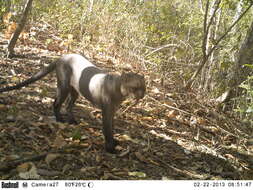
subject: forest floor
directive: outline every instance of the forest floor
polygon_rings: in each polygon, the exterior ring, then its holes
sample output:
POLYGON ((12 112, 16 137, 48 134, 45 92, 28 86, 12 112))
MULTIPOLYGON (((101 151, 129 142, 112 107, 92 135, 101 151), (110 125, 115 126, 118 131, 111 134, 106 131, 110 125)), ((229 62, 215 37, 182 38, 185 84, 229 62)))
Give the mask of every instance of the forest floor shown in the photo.
MULTIPOLYGON (((136 106, 130 98, 123 102, 115 117, 115 138, 119 140, 120 144, 117 148, 119 154, 110 154, 105 152, 104 145, 104 140, 101 129, 101 113, 84 99, 79 99, 73 112, 80 123, 76 125, 55 122, 52 111, 52 105, 55 95, 56 81, 55 74, 51 74, 25 88, 0 94, 0 179, 96 179, 152 179, 156 180, 191 179, 204 179, 208 180, 223 179, 253 179, 253 129, 248 127, 230 113, 220 111, 214 103, 205 99, 194 90, 186 91, 183 87, 182 82, 167 78, 165 84, 161 85, 160 76, 147 71, 138 71, 145 75, 147 86, 147 94, 136 106)), ((2 33, 0 37, 0 86, 12 85, 28 78, 39 70, 45 63, 49 63, 54 57, 63 54, 59 40, 54 39, 51 43, 45 40, 53 37, 46 33, 37 32, 35 36, 32 32, 33 37, 20 40, 16 47, 16 53, 20 56, 10 59, 5 56, 7 44, 7 40, 2 33)), ((88 56, 97 66, 121 73, 122 68, 116 63, 115 59, 105 55, 92 55, 92 52, 81 52, 88 56)))

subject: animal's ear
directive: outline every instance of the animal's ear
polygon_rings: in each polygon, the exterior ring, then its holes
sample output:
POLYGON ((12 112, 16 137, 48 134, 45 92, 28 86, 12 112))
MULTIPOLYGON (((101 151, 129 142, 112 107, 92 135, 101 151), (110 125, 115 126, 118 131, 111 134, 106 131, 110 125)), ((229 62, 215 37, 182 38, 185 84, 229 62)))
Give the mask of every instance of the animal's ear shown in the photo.
POLYGON ((125 82, 127 82, 128 78, 127 80, 128 77, 126 76, 128 76, 126 72, 125 74, 124 70, 121 75, 121 80, 125 82))
POLYGON ((137 72, 139 73, 136 73, 138 77, 139 75, 139 78, 144 79, 145 79, 145 78, 144 74, 137 72))

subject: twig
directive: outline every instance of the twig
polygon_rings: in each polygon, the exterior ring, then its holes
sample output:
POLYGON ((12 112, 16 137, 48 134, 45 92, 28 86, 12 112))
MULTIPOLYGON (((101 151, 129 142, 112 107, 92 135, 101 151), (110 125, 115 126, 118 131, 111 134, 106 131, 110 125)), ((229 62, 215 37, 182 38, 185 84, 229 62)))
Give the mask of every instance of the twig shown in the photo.
POLYGON ((204 23, 202 24, 204 24, 203 28, 204 30, 204 34, 206 34, 207 28, 207 14, 208 16, 207 12, 208 14, 209 4, 209 0, 207 0, 206 7, 205 6, 205 11, 204 15, 205 13, 204 18, 204 23))
MULTIPOLYGON (((209 33, 209 30, 212 24, 217 11, 219 8, 219 6, 221 2, 221 0, 217 0, 215 3, 216 5, 215 9, 211 17, 207 26, 204 26, 207 28, 204 28, 204 33, 205 31, 204 35, 204 39, 208 40, 207 39, 207 37, 209 33)), ((207 22, 206 20, 205 22, 207 22)), ((207 13, 206 14, 207 16, 207 13)))
POLYGON ((46 157, 48 153, 43 153, 38 155, 37 155, 27 158, 21 159, 10 161, 6 163, 2 163, 0 167, 0 171, 8 171, 15 168, 22 163, 33 161, 38 161, 45 158, 46 157))
POLYGON ((125 110, 120 113, 123 114, 127 111, 132 107, 137 105, 138 103, 138 101, 135 101, 134 103, 128 106, 125 110))
POLYGON ((147 57, 154 53, 159 51, 165 48, 172 47, 177 47, 177 48, 181 47, 177 44, 169 44, 165 45, 154 50, 146 55, 144 56, 147 57))
POLYGON ((191 113, 180 109, 172 106, 168 106, 170 105, 160 103, 159 101, 154 98, 150 96, 148 96, 149 98, 163 106, 164 106, 168 108, 173 109, 188 115, 192 115, 190 116, 195 115, 191 113))

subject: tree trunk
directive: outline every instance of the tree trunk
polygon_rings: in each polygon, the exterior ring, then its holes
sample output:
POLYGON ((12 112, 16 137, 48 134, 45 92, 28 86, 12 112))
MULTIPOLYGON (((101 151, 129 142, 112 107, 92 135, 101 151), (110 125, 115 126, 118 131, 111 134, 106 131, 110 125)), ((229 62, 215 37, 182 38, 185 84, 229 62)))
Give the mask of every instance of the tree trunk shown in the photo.
POLYGON ((215 7, 211 13, 213 13, 212 14, 209 19, 209 22, 208 19, 208 13, 210 0, 207 0, 205 10, 203 26, 203 33, 202 48, 202 52, 203 56, 198 68, 194 73, 188 82, 187 81, 186 88, 192 87, 191 86, 195 79, 199 74, 202 70, 203 68, 206 64, 210 56, 213 52, 217 44, 212 47, 211 47, 208 49, 209 46, 210 28, 212 25, 217 11, 221 2, 221 0, 216 0, 213 5, 215 7))
POLYGON ((22 17, 12 37, 9 43, 8 48, 7 56, 9 57, 13 57, 14 55, 14 48, 18 39, 18 38, 24 27, 28 16, 29 10, 31 9, 32 3, 33 0, 27 0, 27 2, 24 9, 22 17))
MULTIPOLYGON (((239 18, 242 13, 243 9, 242 10, 243 6, 243 1, 245 0, 240 0, 237 5, 236 8, 235 14, 233 18, 233 22, 234 22, 239 18)), ((236 55, 237 57, 236 53, 239 51, 235 50, 232 52, 231 53, 231 62, 236 62, 236 55)), ((233 29, 232 32, 232 37, 234 34, 235 36, 239 28, 237 24, 233 29)), ((238 43, 240 43, 239 41, 238 43)))
POLYGON ((198 6, 202 14, 204 14, 204 11, 203 4, 202 0, 198 0, 198 6))
MULTIPOLYGON (((209 15, 207 11, 206 13, 210 19, 209 24, 210 24, 210 27, 206 29, 208 30, 204 32, 208 33, 203 35, 206 37, 205 41, 206 43, 202 45, 205 45, 205 52, 203 52, 203 56, 206 56, 210 50, 213 46, 212 42, 211 44, 210 41, 210 40, 214 38, 214 31, 215 19, 216 15, 215 13, 217 10, 216 1, 213 1, 210 7, 211 7, 210 10, 209 15), (214 19, 211 20, 211 18, 212 18, 214 19)), ((204 87, 207 80, 208 76, 207 74, 211 64, 212 64, 211 61, 206 60, 208 61, 207 62, 203 68, 201 73, 200 88, 202 89, 204 87)), ((213 52, 210 56, 211 57, 213 56, 213 52)), ((203 50, 203 47, 202 48, 203 50)))
POLYGON ((91 14, 93 10, 94 0, 90 0, 89 10, 89 14, 91 14))
MULTIPOLYGON (((204 86, 204 90, 211 91, 213 87, 212 82, 213 84, 213 76, 215 67, 215 63, 217 59, 218 55, 219 57, 219 52, 217 51, 213 51, 211 55, 210 54, 210 59, 207 72, 206 73, 205 83, 204 86)), ((219 29, 221 17, 221 9, 219 9, 217 13, 217 16, 215 20, 215 25, 213 31, 212 37, 213 41, 216 41, 217 39, 217 34, 219 29)), ((215 46, 213 45, 210 47, 212 48, 215 46)))
POLYGON ((218 98, 217 99, 218 102, 226 102, 230 100, 230 99, 239 95, 241 94, 236 93, 237 90, 239 85, 249 77, 252 73, 252 69, 244 65, 248 64, 252 66, 253 60, 253 20, 249 29, 246 36, 244 42, 243 42, 239 51, 237 59, 232 71, 231 76, 229 80, 228 86, 228 90, 224 93, 218 98))
MULTIPOLYGON (((233 21, 234 22, 239 18, 242 12, 243 2, 243 0, 240 0, 238 3, 236 8, 236 12, 234 16, 233 21)), ((236 27, 233 29, 233 33, 235 31, 236 27)))

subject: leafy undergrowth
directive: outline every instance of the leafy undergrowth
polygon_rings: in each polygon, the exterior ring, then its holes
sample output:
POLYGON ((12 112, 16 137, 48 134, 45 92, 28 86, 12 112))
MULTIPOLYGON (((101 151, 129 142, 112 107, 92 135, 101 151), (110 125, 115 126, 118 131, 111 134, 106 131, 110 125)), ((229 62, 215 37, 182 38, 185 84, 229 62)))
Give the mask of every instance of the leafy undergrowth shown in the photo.
MULTIPOLYGON (((168 78, 165 86, 160 86, 160 76, 144 71, 147 87, 147 94, 136 106, 131 99, 123 102, 115 117, 115 138, 121 142, 117 147, 118 153, 114 155, 104 152, 104 141, 101 129, 101 112, 83 99, 79 99, 74 111, 76 117, 80 123, 76 125, 55 122, 52 112, 52 105, 55 94, 56 79, 54 74, 50 74, 43 79, 23 89, 0 94, 0 179, 147 179, 253 179, 253 152, 252 129, 244 125, 227 113, 223 113, 217 110, 215 106, 199 97, 195 91, 185 91, 178 81, 172 81, 168 78)), ((6 39, 1 37, 0 47, 1 57, 0 64, 1 73, 0 80, 1 86, 14 84, 29 77, 40 69, 43 63, 51 61, 53 56, 63 53, 58 48, 54 49, 44 46, 41 35, 40 40, 18 44, 17 53, 26 55, 10 59, 4 58, 4 51, 6 47, 6 39)), ((98 66, 112 69, 116 71, 121 71, 111 59, 97 56, 95 61, 98 66)))

